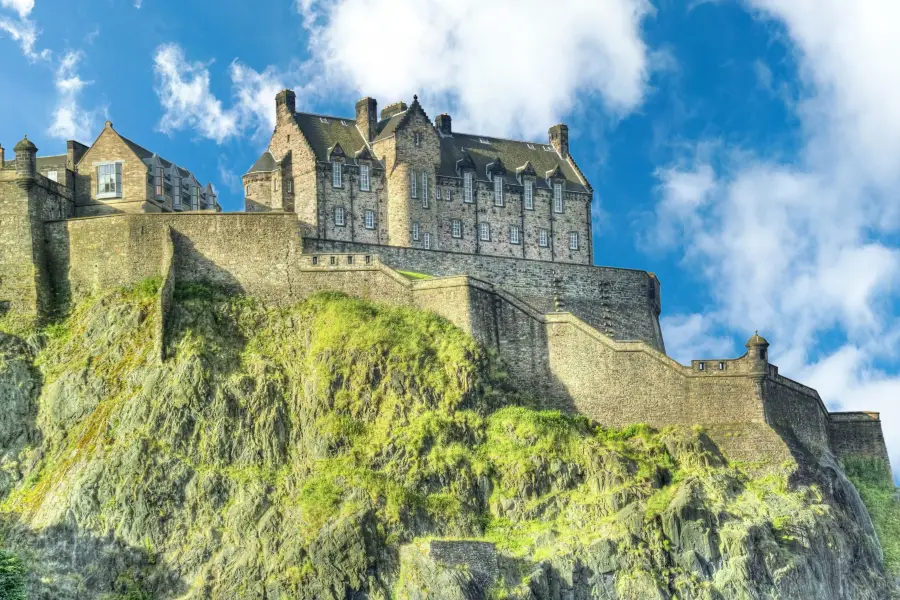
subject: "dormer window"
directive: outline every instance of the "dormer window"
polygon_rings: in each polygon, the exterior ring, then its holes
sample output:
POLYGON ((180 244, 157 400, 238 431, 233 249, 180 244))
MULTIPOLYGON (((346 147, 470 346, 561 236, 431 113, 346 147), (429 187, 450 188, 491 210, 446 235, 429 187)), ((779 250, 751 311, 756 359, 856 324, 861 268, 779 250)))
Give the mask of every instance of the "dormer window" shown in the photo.
POLYGON ((332 161, 332 183, 334 188, 338 188, 342 187, 342 164, 337 161, 332 161))
POLYGON ((553 186, 554 208, 554 212, 559 213, 563 213, 563 202, 562 183, 554 183, 553 186))
POLYGON ((199 210, 200 202, 200 189, 198 185, 191 186, 191 210, 199 210))
POLYGON ((529 179, 524 180, 524 198, 525 208, 528 210, 534 210, 533 195, 533 182, 529 179))
POLYGON ((473 192, 473 173, 469 171, 464 173, 464 203, 472 203, 474 195, 473 192))
MULTIPOLYGON (((181 210, 181 184, 182 186, 181 178, 176 176, 174 179, 173 191, 173 208, 181 210)), ((247 195, 249 195, 249 185, 247 185, 247 195)))
POLYGON ((504 206, 504 199, 503 190, 504 178, 501 176, 494 176, 493 180, 494 186, 494 205, 500 207, 504 206))

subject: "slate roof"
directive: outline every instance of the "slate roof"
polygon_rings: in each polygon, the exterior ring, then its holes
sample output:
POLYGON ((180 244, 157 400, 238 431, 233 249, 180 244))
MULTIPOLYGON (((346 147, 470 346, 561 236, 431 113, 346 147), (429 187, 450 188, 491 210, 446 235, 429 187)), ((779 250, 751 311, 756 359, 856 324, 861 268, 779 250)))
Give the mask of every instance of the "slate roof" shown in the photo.
MULTIPOLYGON (((36 158, 36 166, 39 171, 46 168, 59 167, 65 170, 67 163, 67 155, 62 155, 39 157, 36 158)), ((2 166, 4 168, 15 168, 15 159, 12 160, 5 160, 2 166)))
POLYGON ((271 172, 276 170, 276 162, 272 154, 267 150, 259 158, 250 169, 249 173, 260 172, 271 172))
MULTIPOLYGON (((537 187, 547 189, 546 174, 558 168, 567 182, 567 190, 586 193, 591 193, 569 162, 561 158, 554 148, 546 144, 512 140, 454 132, 451 136, 441 136, 441 158, 439 175, 457 177, 457 162, 468 154, 476 166, 476 179, 487 180, 486 167, 498 157, 511 174, 530 161, 537 174, 537 187)), ((354 156, 366 143, 355 125, 355 119, 296 112, 295 118, 301 130, 309 141, 318 161, 328 161, 330 149, 338 143, 348 156, 354 156)), ((410 108, 378 122, 374 142, 388 138, 393 135, 410 108)))
POLYGON ((356 125, 355 118, 348 119, 337 117, 304 113, 295 113, 295 120, 310 144, 318 161, 328 161, 330 150, 337 142, 348 156, 354 156, 366 144, 356 125))

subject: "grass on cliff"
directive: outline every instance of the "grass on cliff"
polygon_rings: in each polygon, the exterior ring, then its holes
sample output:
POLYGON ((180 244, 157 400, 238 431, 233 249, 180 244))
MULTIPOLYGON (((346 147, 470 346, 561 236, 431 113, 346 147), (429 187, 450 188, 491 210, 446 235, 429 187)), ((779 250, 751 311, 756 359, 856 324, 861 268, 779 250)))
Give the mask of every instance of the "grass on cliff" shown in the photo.
POLYGON ((895 576, 900 577, 900 490, 893 485, 890 466, 881 460, 855 458, 844 460, 845 471, 857 489, 870 514, 884 552, 886 568, 895 576))
POLYGON ((25 574, 25 569, 19 558, 14 555, 0 549, 0 600, 26 600, 25 585, 24 586, 25 574))

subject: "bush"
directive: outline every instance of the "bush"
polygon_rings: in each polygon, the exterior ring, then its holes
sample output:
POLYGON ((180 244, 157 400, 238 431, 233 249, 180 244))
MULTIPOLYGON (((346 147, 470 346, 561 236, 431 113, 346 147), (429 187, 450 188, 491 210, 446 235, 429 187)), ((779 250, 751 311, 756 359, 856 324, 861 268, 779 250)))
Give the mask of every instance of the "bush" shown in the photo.
POLYGON ((889 572, 896 576, 900 576, 900 503, 897 496, 897 489, 892 483, 890 467, 884 460, 857 458, 846 460, 844 465, 847 474, 858 490, 863 501, 869 512, 884 551, 885 565, 889 572))
POLYGON ((25 570, 19 558, 0 549, 0 600, 26 600, 25 588, 24 584, 25 570))

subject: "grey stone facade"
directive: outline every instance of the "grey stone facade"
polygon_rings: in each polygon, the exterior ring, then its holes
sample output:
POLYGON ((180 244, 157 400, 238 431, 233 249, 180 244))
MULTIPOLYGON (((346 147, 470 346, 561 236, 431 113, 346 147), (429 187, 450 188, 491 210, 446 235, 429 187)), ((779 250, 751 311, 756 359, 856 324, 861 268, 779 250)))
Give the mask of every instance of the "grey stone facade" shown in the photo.
POLYGON ((549 143, 524 142, 453 132, 450 115, 440 115, 433 125, 416 97, 409 106, 401 102, 387 107, 378 119, 376 100, 367 97, 357 102, 355 118, 297 113, 293 91, 285 90, 276 97, 277 123, 268 149, 244 177, 247 211, 278 210, 294 211, 314 237, 324 240, 395 246, 589 265, 593 264, 591 230, 592 189, 568 151, 568 127, 559 124, 550 130, 549 143), (290 190, 297 202, 284 202, 276 190, 290 190), (287 159, 293 163, 290 169, 279 167, 287 159))

